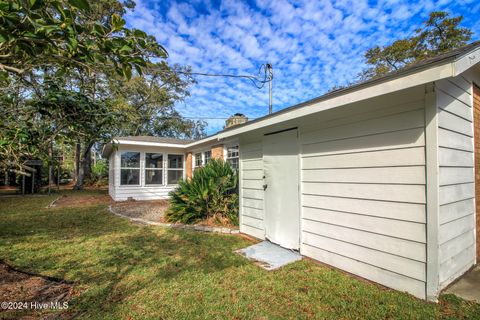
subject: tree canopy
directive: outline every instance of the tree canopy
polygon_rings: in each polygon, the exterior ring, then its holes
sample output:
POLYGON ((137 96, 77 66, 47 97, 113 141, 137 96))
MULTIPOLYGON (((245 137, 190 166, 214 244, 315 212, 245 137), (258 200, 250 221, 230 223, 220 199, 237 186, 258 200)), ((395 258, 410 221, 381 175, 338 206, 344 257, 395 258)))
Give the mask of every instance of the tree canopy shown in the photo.
POLYGON ((0 168, 21 168, 24 161, 34 158, 51 160, 52 149, 65 145, 74 146, 69 150, 75 149, 79 189, 83 183, 83 176, 88 175, 91 149, 117 135, 133 135, 144 134, 196 138, 204 135, 204 123, 183 118, 175 108, 175 102, 188 97, 188 87, 193 83, 186 77, 181 77, 178 71, 189 72, 187 67, 171 66, 166 62, 167 52, 153 37, 138 29, 127 28, 123 15, 135 5, 130 1, 122 2, 115 0, 0 0, 0 168))
POLYGON ((97 63, 111 64, 118 73, 130 79, 133 69, 141 74, 142 69, 151 58, 164 58, 168 53, 153 37, 138 29, 130 29, 125 27, 125 20, 120 16, 123 12, 121 4, 115 1, 109 6, 110 12, 104 11, 107 1, 100 1, 91 6, 87 0, 14 0, 7 1, 1 0, 0 5, 0 20, 2 27, 0 31, 0 68, 4 73, 4 77, 10 73, 22 74, 40 68, 55 67, 60 73, 72 67, 88 72, 92 71, 97 63))
POLYGON ((468 43, 472 36, 472 31, 467 28, 459 26, 464 18, 461 16, 451 17, 447 12, 439 11, 431 12, 429 17, 423 24, 421 28, 417 29, 412 37, 396 40, 392 44, 382 47, 376 46, 366 51, 365 56, 366 62, 369 67, 359 76, 363 80, 384 75, 389 72, 398 70, 404 67, 423 59, 441 54, 464 45, 468 43))

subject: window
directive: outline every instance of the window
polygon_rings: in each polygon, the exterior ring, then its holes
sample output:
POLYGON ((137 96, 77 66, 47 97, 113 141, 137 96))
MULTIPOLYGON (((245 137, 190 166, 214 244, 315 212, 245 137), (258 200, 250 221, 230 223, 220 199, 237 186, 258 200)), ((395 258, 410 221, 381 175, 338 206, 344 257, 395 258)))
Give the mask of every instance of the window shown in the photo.
POLYGON ((204 158, 205 166, 211 159, 211 151, 205 151, 204 154, 204 158))
POLYGON ((168 176, 167 178, 168 184, 177 184, 183 177, 183 155, 168 155, 168 176))
POLYGON ((201 167, 202 165, 202 154, 200 153, 196 153, 195 156, 195 167, 201 167))
POLYGON ((140 185, 140 152, 123 152, 121 155, 121 163, 120 167, 121 175, 121 185, 140 185))
POLYGON ((227 148, 227 162, 229 162, 232 166, 234 169, 238 170, 239 168, 239 147, 237 144, 236 146, 232 146, 227 148))
POLYGON ((163 155, 159 153, 145 153, 145 185, 159 185, 163 184, 163 155))

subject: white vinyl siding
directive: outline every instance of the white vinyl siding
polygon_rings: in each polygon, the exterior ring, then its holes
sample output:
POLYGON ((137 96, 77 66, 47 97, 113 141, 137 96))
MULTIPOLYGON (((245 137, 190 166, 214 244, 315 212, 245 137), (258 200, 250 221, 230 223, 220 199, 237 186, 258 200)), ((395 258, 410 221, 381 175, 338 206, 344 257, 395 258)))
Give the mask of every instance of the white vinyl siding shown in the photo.
POLYGON ((440 289, 445 287, 472 266, 475 262, 475 210, 474 157, 472 94, 472 83, 464 75, 452 79, 440 81, 436 83, 438 114, 439 200, 439 281, 440 289))
POLYGON ((406 291, 424 299, 426 276, 425 144, 424 127, 425 123, 424 96, 422 91, 414 90, 404 101, 385 103, 374 111, 357 116, 345 117, 337 121, 319 122, 316 130, 300 131, 301 154, 301 170, 302 238, 301 250, 302 254, 374 281, 402 291, 406 291))
POLYGON ((263 200, 264 196, 263 186, 263 163, 262 146, 261 142, 248 142, 241 145, 240 152, 240 166, 241 170, 240 175, 240 224, 240 231, 249 234, 260 239, 265 239, 264 212, 264 204, 263 200))

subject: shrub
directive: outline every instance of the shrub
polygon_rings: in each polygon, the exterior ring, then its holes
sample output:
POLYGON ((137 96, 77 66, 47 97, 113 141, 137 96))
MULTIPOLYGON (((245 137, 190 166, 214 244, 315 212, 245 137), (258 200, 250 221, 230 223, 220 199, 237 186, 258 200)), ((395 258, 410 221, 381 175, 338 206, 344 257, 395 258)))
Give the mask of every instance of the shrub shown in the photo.
POLYGON ((103 178, 108 177, 109 171, 109 164, 107 160, 105 159, 100 159, 98 160, 97 160, 95 165, 93 165, 91 170, 92 175, 92 179, 97 180, 99 180, 103 178))
POLYGON ((190 180, 180 181, 178 186, 174 191, 170 192, 170 204, 166 214, 166 219, 171 222, 179 222, 189 224, 204 220, 214 219, 217 223, 238 225, 238 174, 229 163, 219 160, 212 159, 205 167, 197 169, 190 180))

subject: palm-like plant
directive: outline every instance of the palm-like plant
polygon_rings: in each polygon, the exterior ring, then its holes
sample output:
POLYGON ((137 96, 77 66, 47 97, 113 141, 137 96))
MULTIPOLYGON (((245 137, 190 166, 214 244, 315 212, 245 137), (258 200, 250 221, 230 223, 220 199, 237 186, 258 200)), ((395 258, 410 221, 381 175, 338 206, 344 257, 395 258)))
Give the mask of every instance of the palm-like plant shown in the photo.
POLYGON ((238 225, 238 174, 229 163, 220 160, 212 159, 205 167, 197 169, 190 180, 181 181, 176 189, 170 193, 170 205, 166 213, 166 220, 173 222, 180 222, 189 224, 208 219, 213 218, 219 221, 229 220, 227 221, 234 225, 238 225))

